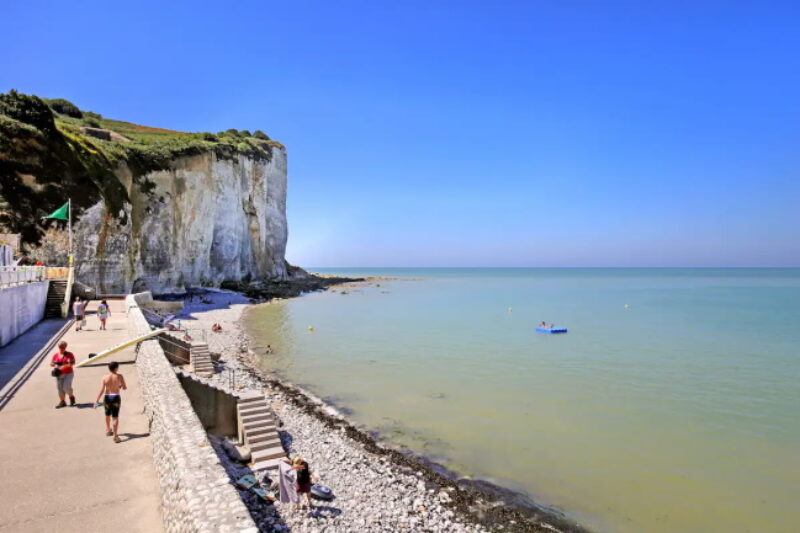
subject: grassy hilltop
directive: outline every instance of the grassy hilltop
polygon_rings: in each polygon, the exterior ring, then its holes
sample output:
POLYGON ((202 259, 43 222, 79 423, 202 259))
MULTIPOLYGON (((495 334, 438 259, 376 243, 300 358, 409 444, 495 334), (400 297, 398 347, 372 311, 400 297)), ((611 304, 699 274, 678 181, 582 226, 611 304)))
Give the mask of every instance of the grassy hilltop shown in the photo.
POLYGON ((147 193, 150 185, 144 177, 148 172, 167 168, 175 158, 214 151, 219 158, 231 158, 241 153, 255 159, 270 160, 273 147, 283 147, 261 131, 251 132, 232 129, 217 133, 190 133, 150 127, 106 118, 99 114, 82 110, 65 99, 45 99, 12 91, 0 95, 0 199, 6 203, 0 210, 0 229, 22 233, 24 242, 37 243, 43 232, 40 219, 72 197, 74 213, 78 213, 103 198, 112 213, 118 214, 128 197, 115 172, 123 161, 133 174, 135 184, 147 193))

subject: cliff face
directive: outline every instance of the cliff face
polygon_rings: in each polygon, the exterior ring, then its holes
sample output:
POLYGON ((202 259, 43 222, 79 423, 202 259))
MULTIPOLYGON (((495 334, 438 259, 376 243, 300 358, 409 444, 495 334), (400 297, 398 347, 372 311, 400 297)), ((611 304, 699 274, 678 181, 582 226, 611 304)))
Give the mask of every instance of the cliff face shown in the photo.
POLYGON ((287 235, 285 211, 286 193, 286 151, 282 144, 269 138, 264 132, 231 129, 215 133, 192 133, 151 127, 112 119, 81 109, 64 99, 47 100, 13 91, 0 95, 0 231, 20 233, 28 255, 51 265, 67 264, 66 223, 42 219, 70 199, 75 231, 76 280, 107 294, 149 289, 160 294, 202 285, 218 285, 224 281, 284 280, 298 272, 288 271, 284 258, 287 235))
POLYGON ((270 160, 252 158, 242 154, 221 158, 213 152, 176 158, 167 169, 150 172, 135 179, 124 161, 115 172, 129 195, 121 213, 108 213, 108 202, 101 201, 84 212, 75 228, 76 279, 105 293, 134 292, 147 289, 159 293, 183 291, 188 286, 217 285, 226 280, 270 279, 283 280, 287 278, 285 255, 287 228, 285 211, 287 176, 285 148, 272 147, 270 160))

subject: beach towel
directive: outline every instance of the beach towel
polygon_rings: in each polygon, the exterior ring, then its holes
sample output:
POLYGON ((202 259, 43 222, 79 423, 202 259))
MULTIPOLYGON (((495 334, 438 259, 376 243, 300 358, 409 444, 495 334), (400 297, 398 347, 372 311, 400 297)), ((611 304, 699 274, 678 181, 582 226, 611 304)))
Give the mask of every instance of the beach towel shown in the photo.
POLYGON ((251 473, 243 476, 236 481, 237 486, 246 490, 251 488, 257 485, 257 480, 254 475, 251 473))
POLYGON ((291 503, 296 504, 298 501, 298 496, 295 485, 296 479, 296 471, 292 468, 293 467, 282 460, 279 464, 279 494, 281 503, 291 503))

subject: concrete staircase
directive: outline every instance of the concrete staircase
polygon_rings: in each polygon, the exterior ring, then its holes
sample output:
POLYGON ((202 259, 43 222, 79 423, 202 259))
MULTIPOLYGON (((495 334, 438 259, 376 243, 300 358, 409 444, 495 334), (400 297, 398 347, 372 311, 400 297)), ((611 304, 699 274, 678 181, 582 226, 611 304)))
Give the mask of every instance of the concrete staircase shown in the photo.
POLYGON ((275 419, 267 404, 264 395, 255 392, 240 396, 237 405, 240 439, 250 450, 252 463, 251 467, 252 471, 277 469, 280 461, 286 458, 286 454, 284 450, 278 434, 275 419))
POLYGON ((67 280, 50 280, 49 284, 44 317, 47 318, 59 318, 62 316, 61 307, 66 295, 67 289, 67 280))
POLYGON ((214 368, 207 343, 199 343, 193 342, 190 351, 190 362, 194 371, 198 376, 205 377, 209 377, 214 374, 214 368))

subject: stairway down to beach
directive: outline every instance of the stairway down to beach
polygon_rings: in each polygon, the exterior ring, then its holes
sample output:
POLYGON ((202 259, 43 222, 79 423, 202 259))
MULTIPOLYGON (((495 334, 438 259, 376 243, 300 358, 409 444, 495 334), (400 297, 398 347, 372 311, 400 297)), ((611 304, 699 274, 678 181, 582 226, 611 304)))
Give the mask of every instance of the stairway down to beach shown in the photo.
POLYGON ((46 318, 59 318, 62 316, 61 311, 61 305, 64 301, 67 285, 67 280, 50 280, 48 290, 44 316, 46 318))
POLYGON ((271 469, 277 469, 280 460, 285 459, 286 455, 279 437, 275 420, 263 394, 253 392, 239 398, 237 408, 239 419, 240 437, 244 444, 250 449, 252 463, 251 467, 252 471, 271 469))
POLYGON ((209 377, 214 374, 214 368, 207 343, 197 343, 193 342, 190 351, 190 362, 194 372, 201 377, 209 377))

